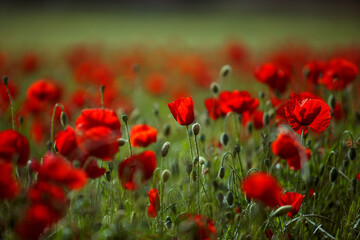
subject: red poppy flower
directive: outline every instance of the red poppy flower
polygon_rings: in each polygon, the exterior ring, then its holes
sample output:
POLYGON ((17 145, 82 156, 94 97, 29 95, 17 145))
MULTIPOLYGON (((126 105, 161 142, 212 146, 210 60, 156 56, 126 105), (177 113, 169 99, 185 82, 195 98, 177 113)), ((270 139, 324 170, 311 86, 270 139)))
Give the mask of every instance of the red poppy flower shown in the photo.
POLYGON ((29 144, 27 138, 22 135, 16 131, 12 130, 3 130, 5 131, 0 131, 0 159, 8 162, 12 162, 17 164, 21 166, 24 166, 27 162, 29 158, 29 144))
POLYGON ((152 94, 156 95, 160 95, 164 93, 167 87, 166 86, 166 79, 161 74, 153 73, 155 74, 151 74, 144 82, 146 89, 152 94))
POLYGON ((271 240, 273 237, 273 233, 271 229, 266 229, 265 231, 265 235, 267 239, 271 240))
POLYGON ((269 207, 273 208, 279 205, 281 196, 283 189, 277 181, 272 175, 262 172, 249 175, 246 179, 244 179, 241 185, 243 193, 246 194, 246 197, 252 199, 257 200, 262 202, 269 207))
POLYGON ((81 167, 86 168, 84 169, 88 176, 88 177, 93 179, 98 178, 102 176, 106 173, 106 168, 99 167, 97 161, 93 159, 88 159, 88 160, 82 163, 81 167))
POLYGON ((34 171, 38 172, 38 181, 52 181, 55 183, 64 185, 70 189, 75 190, 81 189, 85 185, 87 181, 87 176, 85 172, 81 169, 74 168, 68 161, 60 156, 49 152, 44 155, 42 165, 36 162, 32 162, 31 166, 34 171))
MULTIPOLYGON (((0 110, 6 110, 9 106, 10 102, 6 88, 5 84, 2 81, 0 84, 0 95, 1 93, 0 102, 0 110)), ((18 93, 18 89, 16 85, 11 81, 9 81, 7 86, 8 86, 9 91, 13 99, 14 99, 17 97, 18 93)))
POLYGON ((213 240, 217 239, 217 231, 214 223, 211 219, 199 214, 185 214, 184 218, 181 222, 179 226, 179 231, 182 235, 184 234, 187 238, 185 239, 204 240, 213 240))
POLYGON ((300 208, 304 198, 306 196, 295 192, 287 192, 281 196, 280 203, 281 206, 290 205, 294 208, 289 212, 288 211, 287 215, 292 218, 295 214, 296 215, 300 208))
POLYGON ((39 68, 39 56, 36 54, 32 52, 29 52, 25 54, 22 56, 21 62, 21 65, 23 72, 27 73, 31 73, 37 71, 39 68))
POLYGON ((360 182, 360 173, 359 174, 358 172, 357 177, 360 182))
POLYGON ((59 186, 45 181, 40 181, 31 186, 27 193, 28 197, 32 204, 33 203, 42 203, 56 208, 62 206, 66 207, 67 203, 67 198, 65 193, 62 187, 59 186))
POLYGON ((53 82, 49 80, 43 79, 42 79, 35 82, 30 85, 27 91, 27 98, 30 100, 46 101, 55 102, 59 100, 61 95, 61 91, 58 85, 53 82))
POLYGON ((328 126, 330 122, 331 118, 331 109, 323 100, 319 99, 290 99, 286 104, 285 109, 286 117, 288 122, 294 131, 298 133, 298 134, 302 134, 302 130, 304 126, 304 134, 307 133, 309 127, 315 131, 319 132, 325 130, 328 126))
POLYGON ((150 145, 152 143, 156 142, 157 136, 157 130, 154 128, 148 125, 144 124, 137 124, 139 125, 135 125, 131 128, 130 135, 130 139, 132 146, 137 147, 146 147, 150 145))
POLYGON ((26 240, 35 240, 39 239, 40 235, 46 230, 44 229, 51 227, 55 223, 60 220, 63 215, 62 211, 53 208, 44 204, 33 204, 25 213, 23 218, 16 226, 16 231, 20 238, 26 240))
POLYGON ((152 151, 144 151, 143 153, 136 155, 130 157, 121 162, 118 169, 118 173, 121 184, 124 188, 132 191, 138 189, 142 183, 151 178, 152 175, 156 167, 156 154, 152 151))
POLYGON ((221 92, 219 96, 221 113, 222 111, 225 115, 230 112, 235 112, 241 114, 242 114, 247 111, 252 112, 257 108, 259 104, 259 100, 255 98, 251 98, 250 94, 246 91, 241 91, 235 90, 231 92, 229 91, 225 91, 221 92))
POLYGON ((178 99, 171 103, 168 103, 168 107, 176 121, 181 125, 189 125, 193 123, 194 119, 194 108, 193 101, 191 97, 188 97, 184 98, 178 99))
POLYGON ((333 118, 336 120, 334 121, 339 121, 345 117, 346 117, 346 113, 342 107, 341 103, 337 102, 335 105, 335 106, 333 110, 333 118))
POLYGON ((305 74, 307 81, 317 85, 320 83, 320 79, 326 69, 327 63, 323 61, 313 61, 309 62, 305 65, 303 70, 305 74))
POLYGON ((326 69, 322 78, 322 82, 326 87, 327 89, 332 90, 341 90, 343 89, 349 84, 355 80, 358 73, 358 69, 356 65, 353 63, 345 59, 332 59, 328 64, 327 68, 326 69))
POLYGON ((77 161, 83 162, 87 159, 88 155, 87 152, 83 151, 78 145, 76 139, 76 135, 74 129, 69 126, 67 126, 65 130, 61 131, 56 135, 54 139, 56 148, 59 153, 70 161, 79 160, 77 161))
POLYGON ((290 169, 295 170, 300 170, 305 163, 310 158, 311 154, 310 150, 302 146, 295 135, 291 132, 284 129, 281 129, 278 136, 276 140, 272 142, 271 147, 274 154, 286 160, 290 169))
POLYGON ((275 90, 281 93, 284 93, 290 80, 290 77, 283 69, 279 68, 272 63, 266 63, 263 65, 255 69, 254 74, 257 80, 268 85, 272 90, 275 90))
POLYGON ((253 113, 247 112, 245 112, 242 116, 242 124, 244 127, 246 126, 248 122, 253 122, 255 129, 259 130, 260 129, 264 126, 263 117, 263 111, 259 110, 255 110, 253 113))
POLYGON ((79 145, 83 150, 87 152, 92 156, 100 158, 104 160, 108 160, 112 159, 114 155, 118 152, 119 145, 117 141, 121 136, 121 125, 116 112, 110 109, 84 109, 76 122, 75 128, 76 132, 76 139, 79 145))
POLYGON ((74 71, 76 81, 80 83, 88 84, 91 83, 99 86, 103 85, 108 86, 108 87, 113 85, 115 79, 114 76, 113 72, 111 70, 107 65, 100 62, 96 60, 92 60, 88 61, 85 61, 78 65, 74 71))
POLYGON ((312 187, 309 191, 309 198, 313 198, 315 191, 312 187))
POLYGON ((35 118, 37 119, 34 119, 31 125, 30 130, 30 138, 36 142, 37 143, 41 143, 45 138, 48 128, 48 126, 41 121, 40 118, 35 118))
POLYGON ((148 193, 150 204, 148 207, 147 212, 148 216, 152 218, 155 218, 157 215, 157 213, 160 209, 160 204, 159 191, 156 189, 150 189, 148 193))
POLYGON ((314 94, 310 92, 302 92, 300 93, 290 93, 290 98, 305 99, 320 99, 320 97, 319 97, 314 94))
POLYGON ((220 105, 220 100, 216 98, 209 98, 205 99, 204 103, 207 110, 208 114, 211 119, 216 120, 223 114, 221 114, 220 105))
POLYGON ((20 192, 20 185, 14 177, 13 169, 13 165, 9 162, 5 162, 0 160, 0 199, 12 199, 16 197, 20 192))

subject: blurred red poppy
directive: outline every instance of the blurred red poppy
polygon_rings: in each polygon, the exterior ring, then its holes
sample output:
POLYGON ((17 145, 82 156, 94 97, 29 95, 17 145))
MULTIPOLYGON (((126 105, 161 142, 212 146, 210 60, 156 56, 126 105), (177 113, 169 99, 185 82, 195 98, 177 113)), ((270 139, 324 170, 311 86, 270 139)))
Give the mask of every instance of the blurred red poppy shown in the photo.
POLYGON ((176 121, 181 125, 189 125, 193 123, 194 119, 194 108, 193 101, 191 97, 188 97, 184 98, 178 99, 171 103, 168 103, 168 107, 176 121))
POLYGON ((216 98, 206 98, 204 102, 206 108, 209 116, 212 120, 216 120, 222 115, 220 109, 220 100, 216 98))
POLYGON ((55 184, 48 182, 44 181, 40 181, 36 183, 28 190, 27 194, 28 198, 31 202, 32 203, 42 203, 55 208, 62 206, 66 206, 67 204, 67 198, 63 188, 55 184))
POLYGON ((255 98, 252 98, 248 92, 247 91, 243 91, 233 90, 232 92, 228 91, 224 91, 220 93, 219 97, 220 103, 220 109, 225 115, 230 112, 235 112, 239 114, 241 114, 248 111, 252 112, 257 108, 259 104, 259 100, 255 98))
POLYGON ((157 213, 160 209, 160 204, 159 191, 156 189, 150 189, 148 193, 150 204, 148 207, 147 212, 148 216, 152 218, 155 218, 157 215, 157 213))
POLYGON ((43 162, 41 165, 37 162, 32 162, 31 168, 38 173, 38 181, 51 181, 55 183, 63 185, 73 190, 78 190, 82 188, 86 184, 87 180, 87 176, 85 172, 81 169, 74 168, 71 164, 59 155, 49 152, 43 156, 43 162))
POLYGON ((81 148, 92 156, 100 158, 104 160, 108 160, 112 159, 114 155, 118 152, 119 145, 117 141, 121 136, 121 125, 116 112, 110 109, 97 109, 84 109, 81 114, 76 121, 75 127, 76 135, 76 139, 80 147, 81 148))
POLYGON ((179 233, 181 233, 181 235, 186 236, 186 239, 203 240, 213 240, 217 239, 217 230, 214 223, 211 219, 199 214, 194 215, 190 213, 188 214, 184 214, 179 225, 179 233))
POLYGON ((267 206, 273 208, 279 205, 281 196, 283 189, 275 178, 271 175, 263 172, 253 174, 249 175, 246 179, 244 179, 241 185, 243 193, 247 195, 245 197, 256 200, 263 202, 267 206))
POLYGON ((38 70, 39 68, 39 57, 36 53, 32 52, 28 52, 23 55, 21 59, 21 67, 23 72, 26 73, 32 73, 38 70))
POLYGON ((157 136, 157 130, 154 128, 148 125, 144 124, 139 124, 133 126, 130 131, 130 139, 132 146, 137 147, 146 147, 155 142, 156 142, 157 136))
POLYGON ((20 185, 14 177, 13 169, 13 165, 9 162, 5 162, 1 160, 0 161, 0 199, 12 199, 16 197, 17 197, 20 192, 20 185))
POLYGON ((321 82, 325 85, 327 89, 332 90, 342 90, 348 85, 355 80, 357 75, 358 75, 358 67, 353 63, 345 59, 338 58, 334 59, 333 59, 329 62, 321 80, 323 80, 321 82))
POLYGON ((280 93, 284 93, 290 80, 290 76, 282 69, 277 67, 275 64, 271 63, 266 63, 262 65, 262 66, 255 69, 254 74, 257 80, 268 85, 272 90, 277 91, 280 93))
POLYGON ((108 87, 113 86, 114 81, 115 79, 114 75, 109 66, 106 65, 97 60, 89 60, 87 61, 80 63, 82 64, 77 65, 74 71, 75 78, 77 82, 87 84, 94 84, 98 86, 104 85, 108 87))
POLYGON ((329 125, 331 118, 331 110, 329 106, 321 99, 317 99, 295 98, 296 99, 291 99, 286 103, 285 110, 287 120, 293 130, 299 134, 302 134, 302 130, 304 127, 304 134, 306 134, 309 127, 315 131, 319 132, 325 130, 329 125))
POLYGON ((0 160, 6 161, 8 162, 12 162, 21 166, 25 165, 29 159, 29 144, 27 138, 22 135, 16 131, 12 130, 3 130, 5 131, 0 131, 0 160))
POLYGON ((290 205, 294 208, 289 212, 288 211, 287 215, 292 218, 295 214, 296 215, 300 208, 304 198, 306 196, 295 192, 288 192, 282 195, 281 194, 280 204, 281 206, 290 205))
POLYGON ((132 191, 138 189, 142 183, 151 178, 152 175, 157 165, 156 160, 156 154, 152 151, 144 151, 142 154, 134 155, 126 159, 121 162, 118 169, 118 173, 121 184, 124 188, 132 191))
POLYGON ((166 85, 166 80, 164 76, 160 74, 154 73, 144 80, 145 88, 152 94, 156 95, 160 95, 164 93, 167 88, 166 85))
POLYGON ((290 169, 295 170, 301 170, 306 161, 307 162, 311 155, 310 149, 305 149, 300 143, 295 135, 291 132, 284 129, 280 129, 280 131, 276 140, 272 142, 271 147, 274 154, 286 160, 290 169))
POLYGON ((59 153, 70 161, 79 160, 77 161, 83 162, 87 159, 88 155, 88 153, 81 149, 78 145, 76 139, 76 135, 74 129, 69 126, 67 126, 65 130, 63 130, 56 134, 55 139, 54 137, 55 143, 55 145, 58 152, 59 153))
MULTIPOLYGON (((0 110, 2 111, 6 110, 9 106, 10 105, 10 101, 8 95, 5 84, 2 81, 0 84, 0 110)), ((16 85, 11 81, 9 81, 7 85, 12 98, 14 99, 17 97, 18 93, 18 89, 16 85)))
POLYGON ((27 90, 27 98, 30 100, 37 100, 42 102, 43 101, 55 102, 59 100, 61 96, 61 90, 59 86, 55 83, 52 81, 44 79, 41 79, 31 84, 27 90))
POLYGON ((244 127, 246 126, 248 122, 252 122, 254 125, 255 129, 259 130, 259 129, 263 128, 264 124, 263 117, 264 116, 263 111, 259 110, 255 110, 253 113, 247 112, 245 112, 242 116, 241 121, 242 119, 242 124, 244 127))
POLYGON ((303 69, 304 74, 308 82, 310 82, 313 84, 317 85, 320 83, 321 79, 322 76, 326 68, 327 64, 325 61, 321 61, 315 60, 316 61, 311 61, 306 64, 303 69))

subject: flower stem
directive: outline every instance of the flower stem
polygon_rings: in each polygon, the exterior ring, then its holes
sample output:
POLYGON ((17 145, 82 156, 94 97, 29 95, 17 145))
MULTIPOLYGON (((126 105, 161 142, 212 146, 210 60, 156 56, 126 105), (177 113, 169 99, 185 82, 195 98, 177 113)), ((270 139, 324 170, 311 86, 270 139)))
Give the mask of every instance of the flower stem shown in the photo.
POLYGON ((191 139, 188 127, 188 125, 186 125, 186 129, 189 143, 190 153, 191 151, 191 155, 192 161, 194 157, 191 143, 191 139))
POLYGON ((128 138, 129 150, 130 156, 132 156, 132 149, 130 137, 129 133, 128 126, 127 122, 125 122, 125 126, 128 138))
POLYGON ((13 100, 11 94, 7 85, 8 84, 5 84, 6 90, 9 98, 10 104, 11 113, 12 121, 12 129, 15 130, 15 124, 14 113, 13 100))
POLYGON ((51 122, 51 130, 50 134, 51 138, 51 150, 54 151, 54 127, 55 117, 56 109, 57 107, 61 107, 62 111, 64 111, 64 108, 62 104, 58 103, 57 102, 54 106, 53 111, 51 122))

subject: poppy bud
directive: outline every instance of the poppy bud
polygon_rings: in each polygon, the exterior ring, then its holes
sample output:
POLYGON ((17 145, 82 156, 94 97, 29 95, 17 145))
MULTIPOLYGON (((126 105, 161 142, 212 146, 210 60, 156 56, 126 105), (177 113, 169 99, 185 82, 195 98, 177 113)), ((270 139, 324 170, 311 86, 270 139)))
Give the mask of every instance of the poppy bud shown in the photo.
POLYGON ((229 65, 227 64, 223 66, 220 71, 220 77, 225 78, 229 76, 230 76, 230 75, 232 71, 232 67, 229 65))
POLYGON ((216 191, 219 187, 219 185, 217 181, 215 180, 214 179, 212 183, 215 190, 216 191))
POLYGON ((334 95, 333 94, 330 94, 329 98, 328 96, 328 105, 332 108, 330 109, 334 109, 336 104, 336 100, 334 95))
POLYGON ((117 140, 119 144, 119 146, 122 146, 126 144, 126 140, 122 138, 121 138, 117 139, 117 140))
POLYGON ((333 182, 335 181, 338 175, 338 172, 336 168, 334 167, 333 167, 330 172, 330 181, 333 182))
POLYGON ((315 188, 316 187, 318 186, 320 180, 318 176, 315 176, 313 180, 315 188))
POLYGON ((345 158, 344 156, 343 163, 343 167, 348 167, 348 166, 350 162, 349 158, 346 156, 345 158))
POLYGON ((166 170, 163 171, 161 177, 163 183, 167 182, 171 176, 171 172, 170 171, 166 169, 166 170))
POLYGON ((134 73, 139 73, 140 72, 140 68, 139 64, 135 64, 134 63, 133 68, 134 73))
POLYGON ((266 94, 262 91, 259 92, 259 97, 260 99, 264 99, 265 95, 266 94))
POLYGON ((320 176, 322 176, 325 168, 325 165, 323 163, 320 165, 320 169, 319 167, 320 171, 319 172, 320 176))
POLYGON ((253 127, 253 123, 251 122, 250 121, 247 125, 247 129, 250 135, 252 133, 253 127))
POLYGON ((66 113, 63 111, 62 110, 60 117, 60 121, 62 126, 65 127, 66 127, 68 118, 67 117, 66 113))
POLYGON ((210 89, 212 93, 216 95, 216 93, 217 95, 220 89, 219 84, 215 82, 212 82, 210 86, 210 89))
POLYGON ((356 149, 352 147, 348 150, 348 151, 347 155, 350 160, 355 160, 357 153, 356 154, 356 149))
POLYGON ((164 143, 161 150, 162 157, 165 157, 168 153, 170 146, 170 141, 169 143, 168 141, 164 143))
POLYGON ((218 176, 220 179, 223 179, 225 175, 225 171, 224 167, 222 167, 219 169, 218 176))
POLYGON ((311 140, 307 140, 306 144, 309 149, 311 146, 311 140))
POLYGON ((229 220, 232 220, 233 218, 232 213, 228 211, 228 212, 225 213, 225 217, 229 220))
POLYGON ((198 158, 197 156, 193 158, 193 164, 194 166, 197 165, 197 164, 199 160, 199 156, 198 158))
POLYGON ((217 198, 220 204, 224 203, 223 202, 224 196, 223 194, 219 192, 217 195, 217 198))
POLYGON ((164 131, 163 129, 164 135, 165 137, 169 136, 171 131, 170 125, 169 124, 165 124, 164 127, 164 131))
POLYGON ((352 188, 355 189, 356 189, 358 180, 356 177, 352 179, 351 184, 352 188))
POLYGON ((234 153, 238 154, 239 152, 240 154, 241 148, 239 144, 235 144, 234 149, 234 153))
POLYGON ((159 109, 158 108, 154 108, 153 111, 154 115, 157 116, 159 115, 159 109))
POLYGON ((220 136, 220 141, 222 145, 226 146, 227 145, 229 140, 229 136, 225 133, 222 133, 221 138, 220 136))
POLYGON ((167 216, 165 220, 165 225, 167 229, 171 229, 172 225, 172 221, 170 217, 171 216, 167 216))
POLYGON ((105 85, 101 85, 100 88, 100 92, 103 94, 105 90, 105 85))
POLYGON ((226 199, 229 206, 232 206, 234 201, 234 197, 232 191, 229 191, 227 194, 226 199))
POLYGON ((206 138, 204 134, 201 134, 199 138, 201 142, 205 142, 205 141, 206 138))
POLYGON ((265 166, 269 168, 271 165, 271 160, 269 158, 265 158, 264 161, 265 166))
POLYGON ((276 210, 272 212, 270 216, 273 217, 281 216, 284 215, 293 210, 293 209, 292 205, 284 205, 286 206, 282 206, 276 209, 276 210))
POLYGON ((19 124, 22 125, 23 125, 24 121, 24 117, 22 116, 20 116, 19 119, 19 124))
POLYGON ((3 76, 2 80, 3 80, 4 85, 7 86, 8 84, 8 77, 7 76, 3 76))
POLYGON ((114 166, 114 165, 113 161, 109 161, 111 162, 108 162, 108 166, 110 171, 112 171, 114 166))
POLYGON ((199 134, 200 130, 200 125, 197 123, 196 123, 192 125, 192 131, 195 136, 197 136, 199 134))
POLYGON ((110 183, 111 179, 111 172, 109 169, 106 173, 106 177, 107 181, 109 181, 110 183))
POLYGON ((128 115, 127 114, 123 114, 121 117, 124 122, 127 123, 128 119, 128 115))
POLYGON ((263 121, 266 126, 270 123, 270 117, 268 113, 264 113, 263 117, 263 121))
POLYGON ((196 182, 197 178, 197 172, 196 171, 192 171, 192 178, 193 182, 196 182))
POLYGON ((177 213, 177 210, 176 205, 172 205, 171 208, 170 208, 174 215, 175 214, 177 213))
POLYGON ((206 162, 204 157, 200 156, 199 159, 200 165, 202 165, 206 162))
POLYGON ((186 171, 189 175, 191 173, 193 165, 189 163, 189 164, 186 165, 186 171))

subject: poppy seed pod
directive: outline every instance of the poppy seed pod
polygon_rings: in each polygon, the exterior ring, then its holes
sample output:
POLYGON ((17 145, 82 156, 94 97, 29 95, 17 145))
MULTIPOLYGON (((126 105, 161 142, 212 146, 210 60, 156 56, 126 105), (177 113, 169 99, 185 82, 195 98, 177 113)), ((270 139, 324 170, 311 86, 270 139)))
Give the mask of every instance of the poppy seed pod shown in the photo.
POLYGON ((193 165, 189 163, 189 164, 186 165, 186 171, 189 175, 191 173, 193 165))
POLYGON ((220 88, 218 83, 214 82, 212 82, 210 86, 210 89, 213 94, 215 94, 215 95, 219 93, 220 88))
POLYGON ((225 78, 227 78, 232 72, 232 67, 229 65, 227 64, 223 66, 220 71, 220 77, 225 78))
POLYGON ((8 84, 8 77, 7 76, 3 76, 2 80, 3 80, 4 85, 7 86, 8 84))
POLYGON ((192 131, 195 136, 197 136, 199 134, 200 130, 200 124, 196 123, 192 125, 192 131))
POLYGON ((225 133, 222 133, 221 138, 220 136, 220 141, 222 145, 226 146, 227 145, 229 140, 229 136, 225 133))
POLYGON ((335 181, 338 175, 338 170, 334 167, 333 167, 330 172, 330 181, 333 182, 335 181))
POLYGON ((63 127, 66 127, 68 119, 66 113, 63 111, 62 110, 60 117, 60 122, 63 127))
POLYGON ((348 157, 346 157, 348 156, 344 157, 343 162, 343 167, 348 167, 350 163, 350 161, 348 157))
POLYGON ((127 114, 123 114, 121 117, 124 122, 127 123, 128 119, 128 115, 127 114))
POLYGON ((118 144, 119 142, 119 146, 122 146, 126 144, 126 140, 122 138, 119 138, 120 139, 117 139, 118 144))
POLYGON ((169 143, 168 141, 164 143, 161 150, 162 157, 165 157, 168 153, 170 146, 170 141, 169 143))
POLYGON ((165 220, 165 225, 167 229, 171 229, 172 225, 172 221, 170 217, 171 216, 167 216, 165 220))
POLYGON ((232 191, 229 191, 227 194, 226 199, 229 206, 232 206, 234 201, 234 197, 232 191))
POLYGON ((222 167, 219 169, 218 176, 220 179, 223 179, 225 175, 225 171, 224 167, 222 167))
POLYGON ((355 160, 357 153, 356 154, 356 149, 352 147, 348 150, 348 151, 347 155, 350 160, 355 160))
POLYGON ((171 176, 171 172, 170 171, 166 169, 166 170, 163 171, 161 177, 163 183, 167 182, 171 176))

